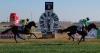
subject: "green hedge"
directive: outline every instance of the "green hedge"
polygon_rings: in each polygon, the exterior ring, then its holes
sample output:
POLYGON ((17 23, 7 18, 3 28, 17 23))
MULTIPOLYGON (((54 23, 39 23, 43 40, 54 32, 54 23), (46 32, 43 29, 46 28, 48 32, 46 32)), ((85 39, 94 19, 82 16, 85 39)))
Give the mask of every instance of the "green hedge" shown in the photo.
POLYGON ((100 28, 97 32, 97 38, 100 38, 100 28))

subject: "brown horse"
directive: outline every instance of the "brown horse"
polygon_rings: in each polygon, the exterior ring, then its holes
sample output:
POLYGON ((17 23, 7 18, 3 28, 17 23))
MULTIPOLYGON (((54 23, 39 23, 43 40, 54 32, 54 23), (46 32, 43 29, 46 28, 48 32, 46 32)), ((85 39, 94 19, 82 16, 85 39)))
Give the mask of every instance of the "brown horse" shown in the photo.
POLYGON ((31 37, 33 35, 37 38, 35 34, 33 33, 28 32, 30 31, 32 26, 37 27, 35 22, 33 21, 30 22, 26 25, 25 26, 22 31, 21 26, 14 26, 0 33, 3 34, 4 34, 10 31, 12 31, 13 35, 14 33, 14 38, 17 44, 16 36, 21 39, 26 40, 19 35, 20 34, 30 34, 31 37))
POLYGON ((62 30, 63 29, 59 29, 58 32, 59 33, 61 33, 66 32, 68 35, 70 40, 70 38, 72 38, 74 42, 74 38, 73 35, 77 33, 80 35, 81 35, 81 37, 78 43, 79 44, 82 40, 85 41, 85 36, 87 36, 87 34, 90 30, 94 28, 94 29, 98 29, 94 23, 91 23, 89 26, 85 27, 82 28, 82 31, 78 31, 77 28, 79 26, 73 25, 67 28, 62 30))

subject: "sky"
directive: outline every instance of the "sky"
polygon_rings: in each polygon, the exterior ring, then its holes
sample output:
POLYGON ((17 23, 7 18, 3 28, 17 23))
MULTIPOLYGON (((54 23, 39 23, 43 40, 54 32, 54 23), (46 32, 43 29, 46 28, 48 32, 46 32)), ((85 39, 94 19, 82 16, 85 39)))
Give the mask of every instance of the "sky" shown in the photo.
POLYGON ((14 12, 18 13, 17 14, 20 18, 21 19, 29 18, 31 20, 35 20, 33 21, 38 22, 41 15, 41 14, 45 12, 45 2, 50 2, 48 1, 53 2, 54 2, 54 14, 55 12, 58 16, 60 21, 67 21, 76 22, 81 19, 88 17, 89 17, 91 21, 100 21, 100 0, 0 0, 0 22, 5 21, 9 21, 9 17, 10 13, 14 12))

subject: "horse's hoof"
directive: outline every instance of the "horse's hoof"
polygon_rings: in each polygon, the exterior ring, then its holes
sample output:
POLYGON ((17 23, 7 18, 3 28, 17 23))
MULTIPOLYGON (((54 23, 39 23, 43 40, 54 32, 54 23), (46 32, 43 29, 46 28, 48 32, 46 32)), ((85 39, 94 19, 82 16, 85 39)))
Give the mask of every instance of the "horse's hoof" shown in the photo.
POLYGON ((16 43, 18 43, 17 41, 16 43))

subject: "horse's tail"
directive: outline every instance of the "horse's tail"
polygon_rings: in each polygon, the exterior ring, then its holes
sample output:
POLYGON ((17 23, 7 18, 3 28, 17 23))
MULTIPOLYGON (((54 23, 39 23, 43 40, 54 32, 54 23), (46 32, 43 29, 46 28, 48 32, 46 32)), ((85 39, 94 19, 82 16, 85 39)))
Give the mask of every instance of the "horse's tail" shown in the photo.
POLYGON ((58 33, 68 32, 69 31, 67 27, 66 29, 58 29, 58 33))
POLYGON ((58 29, 57 32, 59 33, 63 33, 62 29, 58 29))
POLYGON ((12 29, 10 28, 2 32, 0 33, 3 34, 4 34, 10 31, 12 29))

